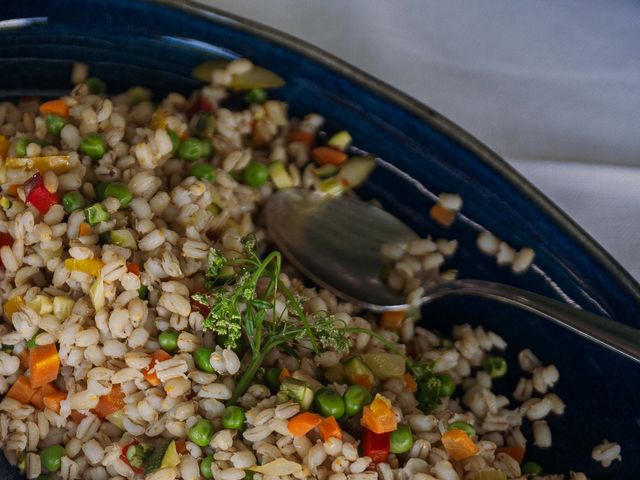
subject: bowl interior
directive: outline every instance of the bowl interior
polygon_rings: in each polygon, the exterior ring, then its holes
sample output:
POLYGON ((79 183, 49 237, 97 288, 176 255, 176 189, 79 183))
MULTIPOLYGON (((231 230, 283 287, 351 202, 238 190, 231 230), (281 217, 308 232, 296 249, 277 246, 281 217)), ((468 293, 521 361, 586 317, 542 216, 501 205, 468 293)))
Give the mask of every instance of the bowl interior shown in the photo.
MULTIPOLYGON (((189 76, 193 66, 206 59, 247 57, 285 77, 287 86, 273 94, 287 101, 294 116, 314 111, 327 117, 326 130, 348 129, 359 147, 380 156, 381 165, 360 192, 365 197, 374 197, 421 234, 460 240, 459 253, 450 265, 460 271, 460 277, 493 279, 570 301, 640 328, 640 309, 633 285, 622 272, 613 272, 569 230, 567 221, 542 208, 520 183, 508 180, 509 171, 486 161, 461 133, 447 127, 436 114, 425 109, 421 116, 388 100, 383 86, 376 92, 359 85, 357 71, 347 78, 318 61, 317 53, 296 51, 280 43, 289 41, 256 35, 253 27, 210 12, 206 17, 158 4, 121 1, 40 1, 11 3, 0 12, 0 98, 14 98, 27 95, 56 96, 68 91, 72 61, 89 62, 92 75, 104 79, 111 94, 138 84, 153 89, 156 99, 171 91, 186 93, 200 85, 189 76), (490 230, 516 248, 531 246, 536 250, 536 268, 519 277, 478 251, 475 242, 479 226, 490 230), (465 202, 463 211, 468 220, 456 222, 452 229, 444 229, 430 221, 427 214, 436 193, 461 192, 465 202)), ((499 391, 510 395, 521 375, 515 357, 522 348, 531 347, 545 363, 555 363, 562 374, 555 391, 568 405, 564 417, 549 419, 554 438, 554 448, 542 451, 529 443, 526 459, 538 461, 549 472, 585 471, 592 478, 631 478, 640 467, 640 390, 638 365, 534 316, 486 301, 458 298, 435 303, 423 311, 423 325, 447 333, 454 323, 481 324, 501 334, 508 342, 509 375, 496 383, 499 391), (590 459, 591 449, 604 438, 622 443, 624 460, 605 471, 590 459)), ((1 459, 1 478, 11 478, 7 465, 1 459)))

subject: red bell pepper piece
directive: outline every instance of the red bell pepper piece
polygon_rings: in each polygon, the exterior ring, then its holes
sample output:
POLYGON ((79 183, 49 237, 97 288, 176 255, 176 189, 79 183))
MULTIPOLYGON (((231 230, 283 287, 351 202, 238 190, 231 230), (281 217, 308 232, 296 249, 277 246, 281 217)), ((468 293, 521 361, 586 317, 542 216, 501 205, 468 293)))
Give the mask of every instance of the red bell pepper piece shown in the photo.
POLYGON ((189 119, 196 114, 202 112, 213 112, 214 108, 212 103, 208 100, 204 98, 200 97, 194 101, 187 111, 186 113, 189 119))
POLYGON ((58 194, 49 192, 46 188, 40 173, 37 173, 24 183, 24 189, 27 202, 31 204, 42 214, 46 214, 52 205, 60 203, 60 198, 58 194))
POLYGON ((367 456, 371 458, 374 463, 385 462, 387 459, 390 449, 390 433, 388 432, 378 434, 364 427, 362 429, 362 440, 361 444, 363 456, 367 456))

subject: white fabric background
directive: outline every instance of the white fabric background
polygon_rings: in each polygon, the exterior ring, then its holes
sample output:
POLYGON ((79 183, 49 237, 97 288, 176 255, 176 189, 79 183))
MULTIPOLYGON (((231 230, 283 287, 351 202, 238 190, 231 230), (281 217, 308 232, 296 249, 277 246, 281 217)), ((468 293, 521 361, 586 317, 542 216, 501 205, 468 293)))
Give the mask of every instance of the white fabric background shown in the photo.
POLYGON ((636 278, 640 278, 640 158, 640 2, 633 0, 529 0, 525 2, 509 0, 286 0, 200 0, 217 7, 262 22, 306 40, 334 54, 423 101, 462 126, 508 160, 607 248, 636 278))

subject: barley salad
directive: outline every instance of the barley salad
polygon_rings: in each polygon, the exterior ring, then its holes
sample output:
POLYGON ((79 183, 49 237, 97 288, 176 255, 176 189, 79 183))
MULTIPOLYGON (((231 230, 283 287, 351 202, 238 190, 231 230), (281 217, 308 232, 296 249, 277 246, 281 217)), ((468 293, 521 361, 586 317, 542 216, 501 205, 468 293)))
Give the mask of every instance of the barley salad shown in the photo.
MULTIPOLYGON (((0 296, 4 320, 0 326, 0 444, 7 459, 29 479, 265 480, 314 478, 331 480, 404 479, 426 480, 585 479, 583 472, 549 474, 526 453, 527 442, 550 449, 553 438, 546 417, 563 414, 565 403, 551 391, 560 376, 554 365, 545 365, 529 350, 520 351, 518 365, 508 366, 499 353, 508 346, 497 333, 459 324, 444 336, 417 325, 419 311, 372 315, 308 283, 272 248, 259 220, 260 207, 275 190, 299 185, 326 195, 350 194, 376 166, 372 157, 349 155, 349 132, 321 135, 323 118, 312 113, 301 119, 288 118, 286 103, 270 99, 267 90, 284 84, 278 76, 243 59, 230 62, 207 62, 193 71, 206 84, 188 99, 176 92, 153 104, 150 92, 140 86, 110 97, 102 80, 89 77, 87 65, 75 64, 72 75, 73 88, 68 96, 44 102, 34 98, 0 103, 0 261, 0 296), (523 370, 512 399, 491 392, 492 383, 504 376, 508 367, 523 370), (532 422, 533 439, 526 439, 521 430, 523 422, 532 422)), ((455 241, 424 238, 405 245, 389 245, 381 253, 390 261, 389 284, 417 299, 424 281, 444 281, 456 272, 439 270, 456 250, 455 241)), ((514 272, 526 270, 533 259, 533 250, 510 251, 487 232, 478 240, 480 249, 514 265, 514 272)), ((429 214, 438 222, 450 226, 463 203, 457 195, 444 193, 429 214)), ((593 458, 606 466, 621 458, 619 445, 605 440, 593 450, 593 458)))

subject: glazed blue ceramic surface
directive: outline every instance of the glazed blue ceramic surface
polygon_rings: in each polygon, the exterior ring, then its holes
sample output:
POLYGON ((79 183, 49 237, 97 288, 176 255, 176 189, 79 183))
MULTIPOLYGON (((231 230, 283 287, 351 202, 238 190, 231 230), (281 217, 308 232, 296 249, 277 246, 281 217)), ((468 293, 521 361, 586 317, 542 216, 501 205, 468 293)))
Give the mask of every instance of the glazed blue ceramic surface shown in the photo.
MULTIPOLYGON (((0 12, 0 97, 13 98, 25 95, 58 95, 68 90, 72 60, 89 63, 92 75, 104 79, 111 94, 133 85, 145 85, 156 92, 156 99, 170 91, 188 92, 199 84, 190 77, 191 68, 206 59, 245 57, 282 75, 288 84, 274 95, 289 102, 293 115, 316 111, 327 118, 326 130, 348 129, 358 147, 380 156, 381 165, 360 192, 365 197, 374 197, 420 233, 460 240, 460 250, 450 267, 459 269, 461 277, 493 279, 566 300, 640 328, 640 290, 631 277, 561 212, 488 149, 430 109, 324 53, 276 31, 183 2, 181 6, 120 0, 90 0, 78 1, 41 0, 28 2, 5 2, 0 12), (479 226, 490 230, 515 247, 531 246, 536 250, 535 269, 518 277, 477 251, 475 240, 479 226), (452 229, 443 229, 430 221, 427 213, 437 192, 461 192, 466 220, 456 222, 452 229)), ((496 390, 510 395, 521 373, 515 357, 522 348, 531 347, 545 363, 554 363, 560 369, 560 380, 554 391, 568 404, 564 417, 550 419, 554 448, 540 451, 530 440, 525 459, 537 461, 550 473, 587 472, 591 479, 637 479, 640 466, 640 366, 543 320, 514 309, 486 301, 456 298, 431 305, 423 311, 423 325, 447 333, 454 323, 469 322, 495 330, 508 341, 509 375, 496 382, 496 390), (591 460, 591 449, 604 438, 621 443, 624 460, 605 470, 591 460)), ((0 479, 20 478, 1 458, 0 479)))

